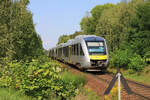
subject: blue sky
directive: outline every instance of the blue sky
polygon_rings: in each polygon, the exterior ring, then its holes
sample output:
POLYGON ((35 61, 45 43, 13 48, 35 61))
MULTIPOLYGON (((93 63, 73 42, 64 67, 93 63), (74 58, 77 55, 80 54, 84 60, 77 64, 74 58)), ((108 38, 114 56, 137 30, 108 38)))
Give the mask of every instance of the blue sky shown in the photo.
POLYGON ((81 19, 85 16, 87 11, 89 11, 94 7, 97 5, 102 5, 106 3, 117 3, 121 1, 119 0, 30 0, 29 10, 33 13, 33 18, 35 25, 37 33, 41 36, 43 42, 43 46, 46 50, 47 49, 54 47, 58 41, 59 36, 60 36, 63 34, 71 34, 75 32, 76 31, 80 31, 80 23, 81 19))

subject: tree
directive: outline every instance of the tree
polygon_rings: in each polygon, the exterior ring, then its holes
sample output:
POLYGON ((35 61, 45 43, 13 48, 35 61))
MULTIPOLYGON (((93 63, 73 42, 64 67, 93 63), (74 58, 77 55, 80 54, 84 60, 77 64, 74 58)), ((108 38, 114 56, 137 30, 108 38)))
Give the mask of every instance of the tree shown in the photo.
POLYGON ((110 8, 114 7, 114 5, 112 4, 108 4, 110 3, 103 5, 98 5, 91 10, 91 17, 90 15, 89 17, 90 14, 87 14, 87 16, 85 16, 82 20, 80 24, 81 28, 81 30, 84 32, 82 33, 89 34, 95 34, 96 30, 96 26, 98 23, 98 21, 103 11, 110 8))
POLYGON ((149 29, 150 25, 150 1, 141 2, 143 1, 141 0, 142 1, 138 4, 136 13, 136 17, 134 17, 133 22, 132 20, 131 27, 136 31, 131 30, 133 31, 130 31, 130 35, 132 33, 131 37, 132 37, 131 41, 132 47, 136 53, 137 53, 143 56, 148 52, 150 51, 150 27, 149 29))
POLYGON ((19 60, 24 59, 27 57, 35 57, 42 53, 43 51, 42 42, 40 36, 36 33, 32 18, 32 16, 31 12, 27 10, 27 5, 29 2, 29 0, 19 0, 21 1, 14 0, 16 1, 8 0, 4 0, 0 2, 0 14, 1 12, 0 21, 0 49, 2 52, 0 53, 0 57, 7 58, 8 61, 16 59, 19 60))
POLYGON ((64 43, 65 43, 70 39, 69 35, 63 35, 61 36, 60 36, 57 44, 64 43))

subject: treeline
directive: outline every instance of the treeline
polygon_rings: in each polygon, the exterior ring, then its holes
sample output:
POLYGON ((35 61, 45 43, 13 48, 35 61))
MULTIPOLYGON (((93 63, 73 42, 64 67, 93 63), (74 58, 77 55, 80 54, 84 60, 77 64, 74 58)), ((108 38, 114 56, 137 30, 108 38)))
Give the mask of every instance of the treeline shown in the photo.
POLYGON ((71 36, 76 36, 77 33, 80 34, 93 35, 97 35, 103 37, 107 40, 108 48, 109 46, 109 51, 115 51, 115 49, 120 49, 131 48, 137 53, 143 56, 150 51, 150 25, 150 1, 148 0, 132 0, 129 2, 121 2, 115 5, 114 4, 110 4, 98 5, 93 8, 84 18, 83 17, 80 24, 81 28, 81 32, 75 32, 73 35, 62 35, 59 39, 58 45, 60 43, 66 42, 69 39, 74 37, 71 36))
POLYGON ((29 0, 1 0, 0 3, 0 54, 1 62, 3 58, 4 59, 8 61, 17 60, 21 60, 29 58, 33 58, 38 56, 42 54, 43 50, 42 43, 40 36, 36 33, 35 28, 32 17, 32 13, 28 10, 27 5, 29 4, 29 0))
MULTIPOLYGON (((141 65, 140 68, 141 70, 145 64, 143 60, 143 58, 150 54, 150 5, 150 1, 148 0, 132 0, 129 2, 121 2, 117 4, 110 4, 98 5, 93 8, 90 12, 91 13, 87 13, 85 17, 83 17, 80 23, 81 28, 81 32, 75 32, 74 34, 70 35, 62 35, 59 39, 58 45, 60 43, 66 42, 69 39, 73 38, 77 35, 82 34, 91 35, 95 35, 103 37, 106 39, 109 51, 111 55, 111 61, 112 66, 124 67, 125 66, 137 66, 141 65), (135 57, 134 61, 133 61, 132 57, 135 57), (135 64, 134 62, 135 62, 139 62, 135 64), (128 63, 132 63, 131 65, 128 63)), ((134 68, 132 68, 136 70, 138 69, 134 68)))

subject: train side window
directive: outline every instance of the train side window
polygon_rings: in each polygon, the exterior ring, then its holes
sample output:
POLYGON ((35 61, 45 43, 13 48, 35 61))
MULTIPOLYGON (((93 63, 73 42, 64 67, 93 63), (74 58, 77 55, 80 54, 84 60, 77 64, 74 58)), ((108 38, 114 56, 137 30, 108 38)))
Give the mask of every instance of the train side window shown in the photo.
POLYGON ((62 48, 61 49, 60 54, 61 52, 61 58, 63 53, 62 51, 63 51, 62 48))
POLYGON ((63 46, 63 56, 65 56, 65 48, 63 46))
POLYGON ((80 55, 83 56, 84 56, 84 54, 81 44, 80 45, 80 55))
POLYGON ((74 55, 76 55, 76 45, 74 43, 74 55))
POLYGON ((78 48, 76 47, 78 47, 76 43, 75 45, 75 55, 79 54, 78 53, 78 48))
POLYGON ((67 54, 67 58, 69 55, 69 46, 67 46, 67 53, 66 51, 67 54))
POLYGON ((63 48, 64 50, 63 49, 64 53, 65 58, 67 55, 66 54, 67 50, 66 52, 66 47, 63 48))
POLYGON ((73 45, 71 45, 71 55, 73 55, 73 45))
POLYGON ((58 56, 60 56, 60 48, 58 48, 58 56))
POLYGON ((75 50, 76 52, 75 48, 75 44, 74 47, 74 56, 75 54, 75 50))
POLYGON ((80 55, 80 44, 78 44, 78 55, 80 55))
POLYGON ((66 47, 64 47, 64 55, 66 58, 66 47))
POLYGON ((79 55, 79 48, 78 44, 76 44, 77 50, 77 55, 79 55))
POLYGON ((67 47, 65 47, 65 57, 67 57, 67 47))
POLYGON ((73 56, 74 54, 74 44, 73 46, 73 56))

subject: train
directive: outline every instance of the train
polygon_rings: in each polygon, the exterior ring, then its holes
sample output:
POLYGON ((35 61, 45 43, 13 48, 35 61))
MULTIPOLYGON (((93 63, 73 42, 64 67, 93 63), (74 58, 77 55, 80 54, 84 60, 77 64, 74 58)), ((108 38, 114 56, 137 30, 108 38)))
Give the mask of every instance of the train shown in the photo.
POLYGON ((59 60, 65 63, 71 64, 76 66, 83 71, 106 71, 107 68, 109 64, 109 55, 107 47, 106 40, 104 38, 94 35, 79 35, 72 39, 68 40, 66 43, 62 43, 54 47, 49 50, 49 57, 59 60))

